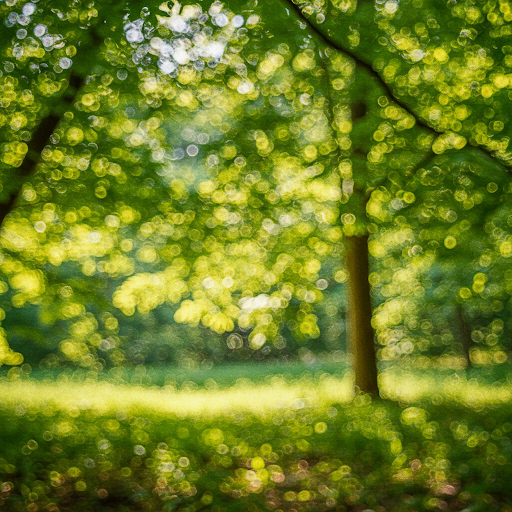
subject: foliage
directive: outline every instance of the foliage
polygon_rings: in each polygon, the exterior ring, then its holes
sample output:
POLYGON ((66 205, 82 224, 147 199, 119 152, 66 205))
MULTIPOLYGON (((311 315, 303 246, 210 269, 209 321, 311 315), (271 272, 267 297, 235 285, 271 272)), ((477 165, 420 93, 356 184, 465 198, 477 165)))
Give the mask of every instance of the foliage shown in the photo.
MULTIPOLYGON (((169 324, 170 337, 180 340, 174 321, 189 326, 188 338, 197 340, 190 354, 214 331, 217 349, 198 349, 208 359, 291 356, 303 349, 322 351, 341 345, 344 331, 344 237, 370 232, 376 329, 383 359, 440 348, 416 328, 429 321, 440 336, 448 332, 455 306, 462 303, 471 331, 486 329, 496 319, 508 328, 510 288, 500 277, 512 253, 508 206, 510 47, 506 43, 510 25, 508 4, 440 3, 417 0, 379 2, 227 2, 208 5, 180 4, 29 2, 6 1, 0 7, 5 26, 2 35, 0 182, 2 205, 1 258, 3 327, 2 361, 20 364, 22 354, 47 366, 69 363, 86 367, 137 364, 138 340, 166 339, 162 324, 169 324)), ((166 360, 176 361, 182 353, 178 340, 166 360)), ((506 335, 491 351, 504 354, 506 335)), ((157 361, 156 350, 146 361, 157 361)))

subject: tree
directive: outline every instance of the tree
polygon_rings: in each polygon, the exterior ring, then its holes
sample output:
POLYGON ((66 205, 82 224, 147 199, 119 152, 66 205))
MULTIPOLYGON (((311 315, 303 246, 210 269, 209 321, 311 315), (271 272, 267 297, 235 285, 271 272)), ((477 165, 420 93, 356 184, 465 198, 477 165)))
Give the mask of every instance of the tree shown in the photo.
POLYGON ((13 293, 9 300, 16 309, 32 302, 46 323, 68 322, 71 336, 59 345, 69 358, 87 366, 101 350, 102 339, 112 338, 112 347, 120 343, 114 306, 125 314, 146 313, 165 303, 178 305, 175 320, 193 325, 201 322, 215 332, 249 330, 249 344, 256 351, 272 338, 282 344, 284 328, 300 339, 319 336, 314 306, 334 279, 343 280, 343 263, 334 264, 331 275, 323 274, 332 256, 346 250, 351 316, 350 338, 355 358, 356 385, 364 391, 378 393, 367 243, 386 225, 402 225, 429 207, 419 200, 433 185, 437 194, 447 194, 440 181, 428 181, 436 168, 460 174, 460 164, 487 155, 479 170, 482 179, 491 176, 502 194, 508 189, 504 171, 510 162, 507 108, 510 65, 506 44, 510 14, 505 5, 429 4, 420 11, 421 0, 379 3, 332 2, 295 4, 284 1, 256 6, 242 2, 212 3, 207 12, 195 4, 152 7, 122 3, 83 6, 25 4, 16 10, 5 2, 0 12, 8 27, 2 48, 6 61, 3 85, 5 138, 2 156, 4 274, 13 293), (69 285, 78 265, 88 281, 100 277, 106 288, 78 294, 81 280, 69 285), (101 328, 91 310, 105 298, 112 301, 101 328), (477 147, 472 153, 462 148, 468 143, 477 147))

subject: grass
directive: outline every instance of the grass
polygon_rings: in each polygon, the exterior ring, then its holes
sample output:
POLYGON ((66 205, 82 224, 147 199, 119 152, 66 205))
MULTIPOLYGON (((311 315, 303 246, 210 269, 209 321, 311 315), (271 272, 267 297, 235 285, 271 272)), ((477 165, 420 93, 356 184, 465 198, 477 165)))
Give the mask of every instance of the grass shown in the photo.
POLYGON ((453 373, 389 369, 380 376, 384 399, 372 401, 368 395, 353 395, 350 374, 328 372, 326 368, 266 367, 266 373, 256 365, 198 373, 194 386, 188 373, 179 383, 176 371, 159 372, 163 386, 129 383, 135 374, 96 376, 82 372, 39 376, 40 381, 15 371, 0 380, 0 422, 3 442, 0 446, 0 509, 16 512, 180 511, 269 510, 295 512, 332 510, 360 512, 364 510, 385 511, 439 510, 512 511, 510 484, 512 480, 512 384, 505 378, 495 383, 493 372, 453 373), (234 385, 228 386, 228 375, 235 376, 234 385))

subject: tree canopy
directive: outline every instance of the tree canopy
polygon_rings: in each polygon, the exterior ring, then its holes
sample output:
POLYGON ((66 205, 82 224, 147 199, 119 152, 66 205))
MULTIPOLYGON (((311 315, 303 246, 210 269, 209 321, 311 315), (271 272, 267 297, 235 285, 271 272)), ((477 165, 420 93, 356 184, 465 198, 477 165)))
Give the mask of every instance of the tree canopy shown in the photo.
MULTIPOLYGON (((373 353, 373 328, 383 360, 415 351, 429 333, 426 304, 441 304, 446 318, 456 310, 461 323, 480 315, 502 327, 480 327, 496 362, 505 354, 497 342, 507 318, 511 276, 503 271, 512 252, 509 176, 512 84, 511 8, 508 2, 410 0, 364 1, 341 0, 185 3, 45 1, 31 2, 8 0, 0 4, 2 70, 0 76, 0 184, 2 321, 6 327, 1 354, 5 364, 21 364, 24 342, 49 343, 54 352, 47 364, 68 360, 85 367, 125 364, 127 343, 152 311, 167 307, 176 323, 205 326, 217 334, 232 333, 226 344, 231 350, 246 345, 253 351, 283 350, 292 337, 300 345, 323 336, 320 328, 324 316, 336 341, 344 327, 345 302, 341 290, 350 273, 350 241, 363 240, 373 268, 350 282, 370 285, 375 309, 364 319, 373 353), (14 351, 9 345, 10 338, 19 342, 14 351), (421 327, 420 341, 411 334, 421 327)), ((351 290, 352 311, 360 311, 354 298, 361 291, 351 290)))

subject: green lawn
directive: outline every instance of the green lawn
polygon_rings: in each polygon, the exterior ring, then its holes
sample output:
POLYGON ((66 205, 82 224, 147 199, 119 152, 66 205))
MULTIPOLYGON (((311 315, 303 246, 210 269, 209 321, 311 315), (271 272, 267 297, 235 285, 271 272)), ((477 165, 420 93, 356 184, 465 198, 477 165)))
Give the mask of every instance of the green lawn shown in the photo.
POLYGON ((0 510, 38 512, 127 511, 211 511, 238 510, 315 511, 319 510, 362 511, 460 510, 512 511, 512 384, 505 378, 495 382, 496 373, 483 369, 467 374, 388 369, 381 377, 384 400, 372 400, 366 395, 352 396, 350 373, 330 372, 327 368, 267 367, 251 366, 213 369, 194 375, 197 382, 193 386, 190 373, 178 381, 179 370, 167 370, 160 385, 129 384, 135 374, 95 376, 81 372, 47 376, 35 374, 40 380, 13 372, 0 380, 0 424, 3 432, 0 447, 0 510))

